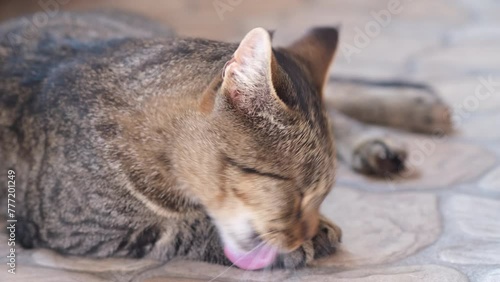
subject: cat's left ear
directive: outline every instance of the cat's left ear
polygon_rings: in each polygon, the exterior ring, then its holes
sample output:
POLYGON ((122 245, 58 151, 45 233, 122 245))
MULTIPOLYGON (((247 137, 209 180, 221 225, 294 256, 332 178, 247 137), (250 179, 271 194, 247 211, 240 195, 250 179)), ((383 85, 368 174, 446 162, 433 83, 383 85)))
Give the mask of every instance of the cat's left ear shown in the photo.
POLYGON ((339 37, 339 33, 337 28, 327 27, 321 27, 319 28, 314 28, 301 38, 296 41, 286 48, 288 50, 293 54, 305 65, 311 76, 312 81, 319 91, 322 90, 328 75, 328 71, 337 48, 339 37))

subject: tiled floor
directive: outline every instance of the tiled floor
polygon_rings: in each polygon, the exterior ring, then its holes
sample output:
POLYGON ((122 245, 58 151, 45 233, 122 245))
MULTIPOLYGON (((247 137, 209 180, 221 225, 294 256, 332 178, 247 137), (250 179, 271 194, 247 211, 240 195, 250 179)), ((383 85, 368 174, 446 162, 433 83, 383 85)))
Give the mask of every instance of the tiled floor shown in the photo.
MULTIPOLYGON (((453 107, 457 132, 450 137, 441 138, 394 132, 406 141, 410 154, 410 172, 399 179, 372 179, 355 174, 344 167, 339 168, 337 186, 324 203, 322 210, 344 229, 344 244, 339 254, 319 262, 313 267, 297 271, 249 272, 201 263, 176 261, 163 265, 154 261, 112 260, 98 261, 60 257, 46 250, 22 251, 18 254, 18 272, 15 277, 0 271, 0 281, 207 281, 214 278, 218 281, 240 280, 263 281, 437 281, 500 281, 500 2, 496 0, 401 0, 371 0, 247 1, 243 0, 187 1, 109 1, 70 1, 62 8, 77 9, 102 5, 136 10, 175 26, 180 34, 238 41, 251 27, 260 26, 276 30, 276 44, 290 41, 306 28, 316 25, 342 25, 342 42, 331 76, 352 76, 376 80, 401 79, 428 83, 453 107)), ((11 1, 6 7, 16 13, 40 8, 35 0, 29 5, 11 1)), ((327 95, 335 95, 335 85, 329 85, 327 95)), ((0 253, 7 254, 6 244, 0 244, 0 253)), ((12 15, 3 9, 0 16, 12 15)), ((5 255, 0 263, 5 266, 5 255)), ((3 234, 0 241, 7 242, 3 234)))

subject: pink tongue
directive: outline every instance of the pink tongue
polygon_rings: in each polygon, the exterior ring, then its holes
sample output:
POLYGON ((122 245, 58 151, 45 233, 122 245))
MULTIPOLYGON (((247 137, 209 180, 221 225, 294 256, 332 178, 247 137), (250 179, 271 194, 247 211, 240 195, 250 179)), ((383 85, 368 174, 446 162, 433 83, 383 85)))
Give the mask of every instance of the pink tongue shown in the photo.
POLYGON ((233 250, 225 246, 224 252, 227 258, 233 263, 240 268, 247 270, 254 270, 263 268, 268 266, 272 264, 275 260, 277 256, 277 249, 269 246, 263 246, 256 248, 250 252, 241 252, 233 250))

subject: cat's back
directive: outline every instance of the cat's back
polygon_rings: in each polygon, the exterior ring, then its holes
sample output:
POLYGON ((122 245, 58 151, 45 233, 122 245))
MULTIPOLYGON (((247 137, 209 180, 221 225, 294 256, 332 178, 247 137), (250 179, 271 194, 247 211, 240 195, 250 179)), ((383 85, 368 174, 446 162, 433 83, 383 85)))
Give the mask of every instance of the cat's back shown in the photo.
POLYGON ((190 81, 189 85, 200 86, 206 84, 205 77, 209 77, 212 72, 220 68, 219 64, 230 56, 237 45, 199 39, 188 39, 176 38, 170 29, 140 16, 115 11, 97 12, 59 13, 41 26, 30 20, 35 16, 27 16, 9 21, 0 25, 0 107, 3 111, 0 115, 0 125, 11 126, 17 114, 29 105, 33 110, 44 104, 53 107, 45 89, 56 85, 60 88, 78 87, 62 97, 56 96, 56 102, 71 95, 88 102, 105 92, 111 100, 115 98, 131 101, 139 96, 157 95, 159 91, 167 95, 181 91, 188 93, 200 92, 196 89, 186 89, 186 81, 190 81))
MULTIPOLYGON (((89 109, 89 102, 80 97, 83 92, 74 86, 83 82, 75 76, 81 70, 80 66, 96 57, 103 56, 129 41, 156 37, 169 38, 173 34, 169 29, 140 17, 121 13, 109 12, 98 12, 70 13, 62 12, 47 18, 45 22, 36 21, 41 17, 29 15, 0 24, 0 160, 0 170, 15 169, 17 174, 23 175, 16 184, 18 198, 22 200, 29 187, 35 187, 50 179, 37 178, 43 167, 47 169, 59 169, 51 165, 61 161, 61 155, 68 160, 79 159, 78 165, 86 161, 80 154, 84 149, 76 146, 87 146, 88 162, 94 153, 89 146, 91 139, 89 135, 80 142, 75 142, 74 138, 80 138, 88 133, 83 128, 87 119, 81 119, 82 124, 74 121, 89 109), (58 146, 65 151, 61 154, 56 154, 50 149, 58 146)), ((96 158, 91 163, 98 164, 100 158, 96 158)), ((0 198, 4 197, 5 191, 0 191, 0 198)), ((32 191, 33 198, 41 196, 32 191)), ((1 174, 0 178, 4 182, 5 175, 1 174)))
MULTIPOLYGON (((108 179, 113 172, 109 162, 104 159, 103 151, 109 143, 108 138, 116 138, 116 113, 131 112, 149 97, 179 93, 197 93, 208 84, 212 72, 216 72, 231 53, 232 45, 204 40, 175 38, 169 29, 140 17, 115 12, 59 13, 43 25, 37 26, 32 22, 30 16, 9 21, 0 25, 0 158, 0 169, 16 168, 19 174, 26 175, 25 180, 18 183, 18 192, 27 191, 29 187, 43 187, 48 190, 59 187, 83 187, 97 189, 101 186, 113 186, 111 179, 106 183, 94 183, 95 179, 108 179)), ((31 191, 34 206, 36 198, 44 197, 39 192, 31 191)), ((30 200, 26 199, 25 203, 30 205, 30 200)))
POLYGON ((8 21, 0 25, 0 109, 0 126, 12 126, 19 114, 29 106, 34 107, 41 93, 41 89, 48 78, 59 68, 71 63, 75 66, 89 60, 93 57, 103 56, 108 52, 128 40, 144 38, 172 37, 173 33, 169 29, 141 17, 111 11, 109 12, 89 12, 77 13, 63 12, 48 18, 46 22, 38 22, 35 15, 29 15, 8 21))

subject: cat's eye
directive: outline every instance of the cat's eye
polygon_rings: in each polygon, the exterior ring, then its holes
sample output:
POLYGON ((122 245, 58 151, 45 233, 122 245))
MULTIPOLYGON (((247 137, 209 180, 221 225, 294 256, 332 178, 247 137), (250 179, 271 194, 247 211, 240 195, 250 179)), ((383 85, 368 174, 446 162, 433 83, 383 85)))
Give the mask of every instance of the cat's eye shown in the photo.
POLYGON ((241 171, 246 174, 252 174, 269 177, 276 179, 283 180, 290 180, 290 178, 277 174, 268 172, 264 172, 260 170, 241 164, 232 159, 228 158, 227 159, 228 163, 233 166, 237 168, 241 171))

